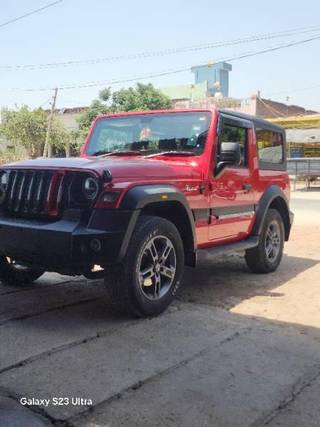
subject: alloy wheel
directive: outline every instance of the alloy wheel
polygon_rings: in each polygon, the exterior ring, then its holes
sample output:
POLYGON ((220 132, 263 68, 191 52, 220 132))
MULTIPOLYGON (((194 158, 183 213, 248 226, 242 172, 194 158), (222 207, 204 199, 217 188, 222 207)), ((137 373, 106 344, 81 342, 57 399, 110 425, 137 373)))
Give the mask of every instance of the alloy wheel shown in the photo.
POLYGON ((176 274, 177 262, 175 249, 169 238, 165 236, 155 236, 146 244, 139 258, 137 271, 140 288, 145 297, 152 300, 156 300, 162 298, 170 289, 176 274))
POLYGON ((267 258, 270 262, 274 262, 278 256, 280 251, 281 245, 281 232, 279 224, 277 221, 274 221, 270 222, 266 231, 265 244, 265 250, 267 258))

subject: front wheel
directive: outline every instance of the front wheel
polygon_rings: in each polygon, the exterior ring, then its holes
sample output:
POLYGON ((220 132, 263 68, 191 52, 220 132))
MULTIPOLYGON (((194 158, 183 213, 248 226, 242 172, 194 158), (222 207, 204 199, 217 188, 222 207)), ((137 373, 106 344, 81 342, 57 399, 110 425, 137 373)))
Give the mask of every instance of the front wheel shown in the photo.
POLYGON ((255 273, 267 273, 275 271, 279 265, 282 259, 284 243, 284 226, 282 218, 279 212, 274 209, 269 209, 266 215, 259 241, 259 243, 257 247, 247 250, 245 257, 248 267, 255 273))
POLYGON ((0 281, 8 285, 22 285, 30 283, 34 281, 40 277, 44 272, 44 270, 37 269, 33 269, 22 264, 9 257, 1 256, 0 259, 0 281))
POLYGON ((167 220, 159 217, 143 216, 138 222, 130 242, 124 261, 119 265, 111 266, 106 268, 105 279, 109 305, 113 310, 128 313, 140 317, 149 317, 158 315, 166 309, 173 300, 181 281, 184 265, 184 255, 183 244, 179 233, 174 224, 167 220))

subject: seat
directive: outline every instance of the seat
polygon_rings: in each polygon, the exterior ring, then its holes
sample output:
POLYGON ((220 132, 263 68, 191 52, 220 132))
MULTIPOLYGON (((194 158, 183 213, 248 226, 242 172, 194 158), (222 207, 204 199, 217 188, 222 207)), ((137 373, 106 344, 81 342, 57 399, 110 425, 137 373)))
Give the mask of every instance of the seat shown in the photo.
POLYGON ((158 142, 159 148, 161 150, 176 150, 177 148, 177 146, 175 138, 171 138, 173 139, 165 139, 159 140, 159 144, 158 142))

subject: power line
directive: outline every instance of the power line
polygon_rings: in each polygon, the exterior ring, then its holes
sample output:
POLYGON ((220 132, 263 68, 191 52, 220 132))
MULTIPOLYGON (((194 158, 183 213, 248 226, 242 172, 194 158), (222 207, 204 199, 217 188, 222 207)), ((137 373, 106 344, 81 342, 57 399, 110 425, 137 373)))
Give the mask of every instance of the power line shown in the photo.
POLYGON ((260 34, 234 39, 224 41, 212 42, 204 44, 177 48, 171 48, 155 51, 146 51, 133 54, 115 56, 81 60, 73 60, 62 62, 57 62, 37 64, 7 65, 0 65, 0 70, 12 71, 16 71, 42 69, 48 69, 52 68, 73 66, 92 65, 108 62, 116 62, 128 60, 141 59, 153 57, 206 50, 210 49, 235 45, 275 39, 301 34, 316 32, 320 31, 320 25, 308 27, 302 27, 294 29, 271 33, 260 34))
MULTIPOLYGON (((87 88, 106 85, 113 85, 121 83, 126 83, 146 79, 150 79, 184 72, 188 71, 193 67, 188 66, 177 69, 172 70, 168 70, 156 73, 152 73, 129 78, 105 81, 96 81, 88 82, 81 84, 77 84, 63 85, 59 86, 59 90, 65 90, 87 88)), ((207 65, 212 65, 220 63, 225 61, 232 62, 243 59, 287 48, 311 42, 312 41, 320 39, 320 34, 309 38, 291 42, 284 44, 267 48, 257 51, 251 52, 247 52, 231 57, 220 58, 220 59, 210 63, 207 65)), ((12 90, 17 90, 29 92, 42 91, 47 91, 55 89, 51 87, 46 88, 42 88, 14 89, 12 90)))
POLYGON ((292 93, 303 91, 311 90, 313 89, 320 88, 320 84, 317 84, 315 85, 302 88, 291 89, 286 91, 285 90, 277 92, 268 93, 269 97, 271 94, 272 96, 277 95, 286 94, 284 95, 289 95, 292 93))
POLYGON ((44 107, 44 105, 46 105, 51 99, 52 98, 47 98, 49 99, 45 99, 47 100, 45 101, 37 108, 42 109, 40 108, 44 107))
POLYGON ((64 0, 58 0, 44 6, 19 16, 15 18, 9 20, 0 24, 0 28, 1 28, 8 25, 18 21, 25 18, 29 16, 37 13, 53 6, 57 4, 62 2, 64 0))

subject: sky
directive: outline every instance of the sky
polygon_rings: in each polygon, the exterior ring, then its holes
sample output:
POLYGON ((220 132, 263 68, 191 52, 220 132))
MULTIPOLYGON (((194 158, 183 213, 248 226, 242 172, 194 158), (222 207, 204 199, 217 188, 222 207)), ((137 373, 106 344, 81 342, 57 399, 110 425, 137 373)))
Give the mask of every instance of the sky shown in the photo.
MULTIPOLYGON (((284 38, 176 54, 129 60, 103 62, 96 64, 57 67, 48 69, 37 68, 30 70, 3 69, 3 66, 52 63, 102 58, 198 45, 299 28, 320 25, 320 4, 318 0, 292 1, 271 0, 260 2, 256 0, 226 1, 200 0, 163 0, 154 2, 149 0, 120 0, 114 1, 92 0, 63 0, 55 5, 11 24, 1 27, 2 23, 52 2, 54 0, 2 0, 0 7, 0 107, 12 107, 26 104, 33 108, 49 108, 53 92, 50 88, 68 85, 80 86, 89 82, 122 80, 173 69, 186 68, 196 65, 215 61, 221 58, 237 56, 242 53, 255 51, 308 37, 309 35, 297 35, 284 38)), ((230 97, 246 98, 260 90, 262 97, 298 105, 320 111, 320 39, 309 43, 232 62, 233 70, 230 74, 230 97)), ((105 85, 95 87, 58 90, 57 108, 89 105, 105 85)), ((156 87, 193 83, 193 74, 188 70, 180 73, 149 79, 140 79, 143 83, 152 82, 156 87)), ((113 90, 135 84, 135 82, 111 85, 113 90)))

